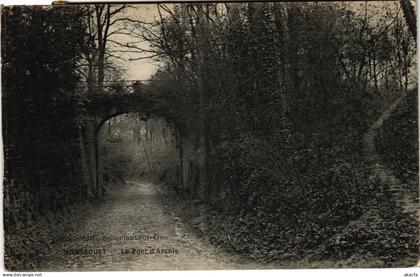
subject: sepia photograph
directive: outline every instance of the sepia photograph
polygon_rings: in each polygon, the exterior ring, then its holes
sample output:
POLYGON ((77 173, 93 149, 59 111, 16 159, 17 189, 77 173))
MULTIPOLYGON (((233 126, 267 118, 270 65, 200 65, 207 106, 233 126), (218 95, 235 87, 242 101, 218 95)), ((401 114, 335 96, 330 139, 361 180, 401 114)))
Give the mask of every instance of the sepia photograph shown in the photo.
POLYGON ((419 154, 416 1, 349 1, 173 2, 57 3, 42 6, 16 5, 1 7, 1 109, 4 168, 3 197, 4 270, 12 272, 230 270, 276 269, 411 268, 419 266, 419 154))

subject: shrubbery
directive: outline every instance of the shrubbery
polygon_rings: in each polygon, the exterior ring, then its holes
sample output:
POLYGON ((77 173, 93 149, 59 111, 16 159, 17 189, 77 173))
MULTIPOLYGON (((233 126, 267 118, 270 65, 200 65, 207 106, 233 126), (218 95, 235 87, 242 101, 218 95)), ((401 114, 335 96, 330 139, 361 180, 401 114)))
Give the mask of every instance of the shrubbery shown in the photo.
MULTIPOLYGON (((212 159, 212 169, 215 173, 211 177, 213 187, 219 188, 221 203, 206 208, 196 215, 193 221, 197 227, 210 236, 211 242, 233 252, 240 253, 252 260, 267 262, 277 260, 293 259, 298 260, 304 256, 311 256, 317 259, 341 260, 350 263, 356 259, 381 266, 394 264, 408 266, 413 265, 417 251, 416 225, 414 220, 407 217, 396 204, 386 185, 371 177, 372 173, 361 152, 359 140, 351 135, 346 136, 337 134, 337 138, 333 140, 319 138, 305 140, 302 136, 297 134, 292 143, 280 145, 266 139, 248 136, 230 142, 226 142, 217 147, 212 159)), ((360 138, 362 134, 353 134, 360 138)))
POLYGON ((267 250, 275 260, 283 252, 296 255, 318 244, 336 232, 339 228, 360 215, 363 193, 358 186, 361 176, 356 176, 356 170, 350 162, 340 159, 329 160, 330 151, 306 148, 303 142, 290 148, 284 147, 276 149, 268 142, 252 138, 247 138, 240 141, 222 145, 218 150, 219 158, 224 161, 220 174, 222 193, 226 193, 225 205, 231 216, 238 219, 236 227, 229 227, 231 237, 237 241, 235 248, 240 252, 246 252, 252 249, 258 249, 265 245, 259 255, 266 256, 267 250), (346 197, 351 194, 355 197, 346 197))

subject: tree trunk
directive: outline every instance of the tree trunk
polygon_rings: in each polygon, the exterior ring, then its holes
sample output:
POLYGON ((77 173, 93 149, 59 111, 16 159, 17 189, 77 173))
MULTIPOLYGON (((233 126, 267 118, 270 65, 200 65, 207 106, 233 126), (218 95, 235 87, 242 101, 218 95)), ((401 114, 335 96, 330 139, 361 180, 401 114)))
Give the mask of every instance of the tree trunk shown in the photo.
POLYGON ((411 33, 415 42, 416 42, 417 45, 416 36, 417 31, 416 28, 416 16, 413 5, 412 4, 409 0, 400 0, 401 7, 402 7, 405 19, 411 33))

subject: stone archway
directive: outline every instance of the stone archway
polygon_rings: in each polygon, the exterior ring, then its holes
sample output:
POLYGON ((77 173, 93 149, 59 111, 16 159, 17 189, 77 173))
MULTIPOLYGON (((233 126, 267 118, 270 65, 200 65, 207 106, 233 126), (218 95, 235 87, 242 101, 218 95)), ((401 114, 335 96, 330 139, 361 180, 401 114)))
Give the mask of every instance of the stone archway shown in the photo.
POLYGON ((112 95, 97 95, 94 100, 87 104, 87 114, 82 115, 80 119, 83 123, 79 130, 80 143, 79 147, 81 152, 81 162, 82 164, 84 185, 87 198, 96 198, 100 197, 99 177, 98 166, 98 144, 97 135, 103 124, 109 119, 121 114, 135 112, 143 115, 148 118, 153 112, 157 112, 156 107, 157 100, 142 94, 135 94, 112 95))
MULTIPOLYGON (((87 114, 83 115, 82 126, 79 131, 80 142, 81 162, 83 168, 84 186, 87 198, 99 198, 101 194, 101 189, 99 185, 99 177, 98 144, 97 135, 102 126, 107 120, 120 114, 135 112, 147 118, 153 115, 158 115, 163 118, 166 111, 164 103, 157 97, 152 97, 153 94, 141 94, 131 93, 133 94, 113 95, 101 95, 91 101, 87 107, 87 114)), ((208 193, 206 193, 207 186, 206 181, 206 161, 205 157, 206 153, 204 146, 201 144, 197 147, 196 138, 190 137, 181 137, 179 144, 179 152, 181 163, 180 185, 182 189, 194 191, 200 197, 204 199, 208 193), (198 185, 195 178, 191 178, 193 172, 198 174, 198 185)))

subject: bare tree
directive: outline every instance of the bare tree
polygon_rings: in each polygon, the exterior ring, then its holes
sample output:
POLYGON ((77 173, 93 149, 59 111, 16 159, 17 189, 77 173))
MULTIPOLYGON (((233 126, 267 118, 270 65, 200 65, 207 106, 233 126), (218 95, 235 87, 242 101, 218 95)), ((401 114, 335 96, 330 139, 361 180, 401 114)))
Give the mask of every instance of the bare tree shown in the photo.
POLYGON ((136 9, 135 7, 127 4, 118 5, 108 4, 95 4, 86 6, 85 15, 85 22, 87 31, 86 38, 88 47, 84 51, 81 63, 81 70, 79 71, 85 78, 88 84, 88 88, 90 92, 95 90, 102 91, 106 77, 114 74, 107 74, 107 71, 120 70, 116 61, 125 61, 129 59, 128 53, 139 51, 139 47, 137 45, 135 28, 137 23, 142 23, 129 13, 130 10, 136 9), (122 41, 121 37, 125 37, 122 41))

